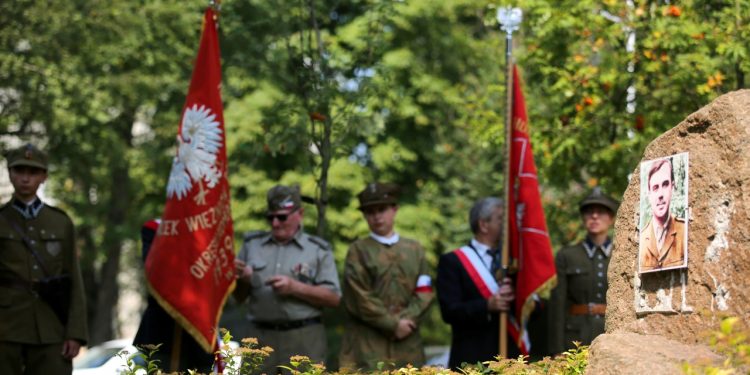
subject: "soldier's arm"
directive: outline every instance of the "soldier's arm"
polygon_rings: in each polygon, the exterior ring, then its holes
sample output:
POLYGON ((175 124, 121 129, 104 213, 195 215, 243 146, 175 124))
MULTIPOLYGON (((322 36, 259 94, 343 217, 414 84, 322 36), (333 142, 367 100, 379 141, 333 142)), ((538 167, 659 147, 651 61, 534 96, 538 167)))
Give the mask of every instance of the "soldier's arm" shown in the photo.
POLYGON ((436 285, 441 314, 444 321, 450 324, 466 324, 473 321, 486 321, 488 312, 488 302, 483 298, 470 299, 464 298, 464 291, 461 286, 461 266, 454 254, 445 254, 439 258, 436 285))
POLYGON ((421 255, 419 277, 423 279, 415 282, 414 291, 411 296, 408 304, 406 308, 402 313, 402 317, 418 322, 424 315, 434 300, 435 295, 432 286, 430 271, 423 250, 421 250, 421 255), (428 284, 425 285, 418 285, 420 282, 428 284))
POLYGON ((373 282, 369 274, 363 264, 369 260, 364 257, 356 246, 351 246, 347 255, 343 280, 343 287, 344 293, 343 304, 345 309, 356 319, 381 331, 386 335, 394 334, 400 318, 390 313, 380 297, 372 289, 373 282))
POLYGON ((80 269, 78 256, 75 245, 75 230, 72 222, 68 218, 66 239, 63 245, 68 253, 68 272, 70 272, 71 282, 71 297, 69 309, 69 317, 65 329, 65 338, 68 340, 74 340, 81 345, 85 345, 87 341, 88 331, 86 316, 86 302, 81 272, 80 269))
POLYGON ((235 257, 235 264, 237 269, 236 276, 237 274, 236 286, 233 292, 233 295, 238 303, 242 303, 249 296, 251 287, 250 278, 252 275, 252 268, 246 263, 249 258, 248 256, 249 246, 248 247, 249 242, 245 242, 242 247, 239 254, 235 257))
POLYGON ((563 252, 560 250, 555 259, 557 274, 557 287, 552 291, 549 302, 548 326, 550 327, 549 336, 549 349, 552 355, 563 353, 566 343, 564 343, 564 332, 566 311, 565 311, 567 291, 567 282, 566 271, 567 263, 563 252))

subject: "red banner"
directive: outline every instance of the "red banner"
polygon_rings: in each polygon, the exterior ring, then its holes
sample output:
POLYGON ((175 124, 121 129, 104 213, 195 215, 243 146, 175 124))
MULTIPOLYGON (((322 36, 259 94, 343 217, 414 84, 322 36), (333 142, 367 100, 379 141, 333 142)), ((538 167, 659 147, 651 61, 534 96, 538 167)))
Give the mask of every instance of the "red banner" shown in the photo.
POLYGON ((554 260, 538 186, 537 171, 535 166, 529 132, 525 103, 516 66, 513 66, 513 76, 512 143, 510 161, 510 175, 512 188, 508 203, 510 232, 509 239, 511 256, 517 269, 515 290, 516 296, 514 313, 519 329, 513 336, 520 348, 530 348, 526 328, 529 317, 535 307, 535 296, 541 293, 546 293, 555 286, 557 281, 554 260))
POLYGON ((146 276, 150 291, 162 307, 208 352, 212 352, 217 341, 217 326, 225 301, 235 287, 233 226, 231 215, 222 102, 220 93, 221 81, 220 55, 214 11, 210 8, 205 11, 201 41, 177 136, 177 148, 169 178, 164 213, 145 265, 146 276))

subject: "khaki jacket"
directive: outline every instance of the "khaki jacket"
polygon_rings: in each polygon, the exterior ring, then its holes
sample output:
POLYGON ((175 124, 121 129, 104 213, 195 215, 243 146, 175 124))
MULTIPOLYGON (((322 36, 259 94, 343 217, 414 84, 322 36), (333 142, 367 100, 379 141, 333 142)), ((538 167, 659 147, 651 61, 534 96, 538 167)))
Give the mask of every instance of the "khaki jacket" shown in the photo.
POLYGON ((403 237, 395 244, 391 246, 384 245, 368 237, 354 242, 348 250, 344 271, 342 304, 349 316, 349 322, 343 335, 340 357, 340 367, 352 369, 377 369, 377 362, 384 362, 389 366, 393 364, 398 367, 404 366, 408 363, 418 367, 424 364, 425 358, 421 337, 418 331, 402 340, 395 340, 394 333, 400 319, 410 319, 419 324, 434 299, 434 292, 415 292, 419 275, 430 275, 424 250, 418 242, 403 237))
POLYGON ((677 219, 671 214, 667 225, 668 231, 661 249, 657 248, 657 243, 654 232, 653 217, 640 234, 639 265, 639 272, 653 271, 664 268, 670 268, 682 266, 685 262, 685 222, 681 219, 677 219))
POLYGON ((10 223, 14 223, 29 239, 50 275, 71 275, 72 285, 68 324, 62 324, 49 306, 32 291, 19 285, 0 284, 0 341, 30 344, 46 344, 59 343, 67 339, 74 339, 85 345, 88 336, 84 290, 75 245, 75 233, 72 221, 64 212, 56 208, 45 205, 34 219, 26 219, 8 203, 0 208, 0 212, 7 220, 0 219, 0 278, 28 283, 43 279, 45 275, 35 258, 24 244, 22 238, 10 223))

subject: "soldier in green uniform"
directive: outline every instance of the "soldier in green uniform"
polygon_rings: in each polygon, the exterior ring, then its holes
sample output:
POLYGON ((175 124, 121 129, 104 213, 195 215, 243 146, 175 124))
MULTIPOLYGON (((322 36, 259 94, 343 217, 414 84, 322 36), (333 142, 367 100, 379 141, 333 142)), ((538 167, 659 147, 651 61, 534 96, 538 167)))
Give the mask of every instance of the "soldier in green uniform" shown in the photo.
POLYGON ((557 354, 574 347, 573 340, 585 345, 590 345, 593 339, 604 331, 605 314, 606 310, 607 272, 612 249, 612 242, 609 236, 609 230, 613 222, 619 203, 606 195, 597 187, 581 202, 579 207, 587 234, 585 240, 577 245, 566 247, 559 251, 556 256, 558 283, 550 298, 550 350, 552 354, 557 354))
POLYGON ((9 178, 15 190, 12 199, 0 209, 0 374, 70 374, 72 370, 72 360, 87 341, 87 333, 85 300, 75 243, 75 233, 72 221, 62 210, 44 204, 37 195, 37 189, 47 178, 47 156, 33 145, 28 144, 7 154, 9 178))
POLYGON ((399 367, 409 364, 420 366, 424 364, 425 358, 421 338, 418 331, 420 322, 434 298, 425 252, 421 245, 414 240, 401 237, 394 229, 394 221, 397 211, 398 186, 391 184, 374 183, 369 185, 358 195, 360 206, 371 232, 369 236, 358 240, 351 245, 346 258, 343 282, 343 304, 350 318, 343 336, 340 363, 342 368, 375 369, 379 361, 399 367))
POLYGON ((247 233, 241 250, 236 259, 238 283, 234 293, 238 301, 242 302, 249 296, 248 312, 249 326, 245 337, 256 337, 261 346, 270 346, 274 351, 263 363, 260 373, 275 374, 281 371, 277 366, 289 364, 289 358, 294 355, 304 355, 316 362, 323 362, 326 357, 327 346, 325 331, 321 318, 322 307, 338 307, 341 291, 331 246, 321 238, 307 234, 302 229, 303 210, 299 188, 277 185, 268 191, 267 198, 268 208, 267 219, 272 231, 259 231, 247 233))

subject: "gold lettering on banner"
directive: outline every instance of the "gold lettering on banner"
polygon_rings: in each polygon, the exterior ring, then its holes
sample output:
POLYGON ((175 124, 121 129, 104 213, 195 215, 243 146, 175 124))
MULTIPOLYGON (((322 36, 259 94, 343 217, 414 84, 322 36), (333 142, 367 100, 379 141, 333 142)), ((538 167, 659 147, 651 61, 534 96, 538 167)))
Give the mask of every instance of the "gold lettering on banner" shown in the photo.
POLYGON ((513 128, 517 131, 528 134, 528 123, 522 119, 518 118, 516 118, 513 128))
POLYGON ((214 284, 217 285, 221 282, 222 278, 227 281, 231 281, 234 277, 234 265, 230 264, 229 257, 234 254, 234 242, 232 236, 224 234, 228 224, 231 219, 231 208, 229 200, 228 188, 222 194, 216 207, 210 209, 200 214, 185 219, 185 222, 191 232, 201 229, 209 229, 215 226, 214 236, 207 247, 193 263, 190 267, 190 272, 196 279, 203 279, 207 274, 212 273, 214 278, 214 284))
POLYGON ((179 234, 177 227, 179 223, 179 220, 162 220, 161 224, 159 225, 157 230, 157 234, 163 236, 175 236, 179 234))

